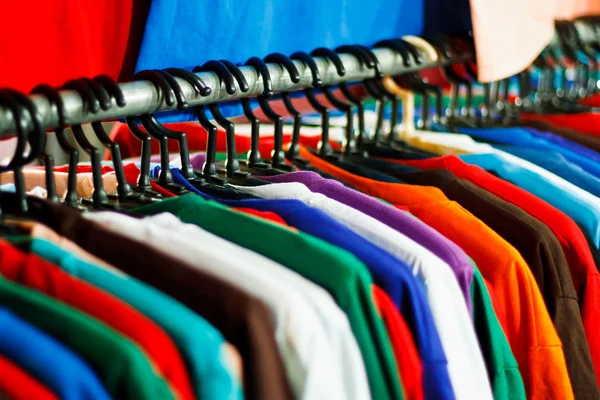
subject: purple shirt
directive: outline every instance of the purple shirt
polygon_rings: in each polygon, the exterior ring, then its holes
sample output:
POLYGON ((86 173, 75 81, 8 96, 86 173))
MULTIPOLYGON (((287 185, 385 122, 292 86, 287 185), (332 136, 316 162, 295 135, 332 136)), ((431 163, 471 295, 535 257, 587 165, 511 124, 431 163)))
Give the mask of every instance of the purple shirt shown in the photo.
POLYGON ((432 228, 411 215, 384 203, 372 197, 345 186, 334 180, 324 178, 315 172, 301 171, 274 176, 260 177, 260 178, 274 183, 293 182, 302 183, 315 193, 320 193, 366 214, 405 235, 426 248, 448 264, 452 269, 456 277, 469 309, 471 309, 470 287, 473 276, 474 264, 461 248, 432 228))

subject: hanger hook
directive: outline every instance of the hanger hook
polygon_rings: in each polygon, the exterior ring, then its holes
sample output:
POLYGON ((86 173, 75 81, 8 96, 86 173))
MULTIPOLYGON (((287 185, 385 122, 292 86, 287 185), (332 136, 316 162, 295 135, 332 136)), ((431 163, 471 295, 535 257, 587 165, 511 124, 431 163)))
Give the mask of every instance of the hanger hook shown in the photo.
MULTIPOLYGON (((224 117, 216 103, 212 103, 207 106, 218 124, 224 127, 226 131, 227 150, 226 169, 227 177, 247 175, 241 173, 238 160, 236 159, 235 140, 235 128, 233 123, 224 117)), ((249 90, 247 83, 240 70, 240 75, 234 75, 223 62, 216 60, 210 60, 199 67, 195 67, 193 72, 203 71, 204 72, 212 72, 216 74, 220 82, 224 82, 227 93, 233 95, 236 90, 234 78, 240 78, 240 88, 243 93, 249 90)), ((216 165, 216 138, 217 130, 207 119, 203 108, 196 107, 196 116, 204 126, 205 123, 214 127, 214 130, 209 130, 209 136, 207 152, 207 159, 204 168, 205 173, 216 175, 217 170, 216 165)))
MULTIPOLYGON (((293 131, 291 141, 286 154, 287 159, 297 164, 307 165, 307 161, 303 160, 299 157, 299 147, 300 131, 302 124, 302 115, 293 105, 289 92, 285 91, 281 93, 281 95, 285 108, 293 117, 293 131)), ((281 53, 271 53, 264 58, 264 62, 277 63, 283 66, 287 71, 290 77, 290 80, 295 84, 301 81, 300 74, 292 59, 281 53)))

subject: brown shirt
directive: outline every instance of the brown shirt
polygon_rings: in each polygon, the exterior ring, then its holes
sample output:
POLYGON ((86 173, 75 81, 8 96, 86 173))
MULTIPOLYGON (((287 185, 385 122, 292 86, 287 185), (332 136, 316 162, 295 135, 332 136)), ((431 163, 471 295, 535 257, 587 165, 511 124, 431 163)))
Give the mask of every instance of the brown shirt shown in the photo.
MULTIPOLYGON (((31 217, 47 225, 61 235, 72 241, 86 251, 128 274, 162 291, 178 300, 205 318, 224 334, 226 339, 238 349, 243 359, 245 397, 249 399, 292 399, 292 394, 274 336, 275 328, 269 312, 262 302, 221 280, 197 270, 190 268, 156 249, 160 247, 160 243, 154 243, 150 246, 107 230, 93 222, 86 219, 74 209, 40 199, 31 199, 29 203, 31 217)), ((1 195, 2 206, 4 210, 16 208, 16 196, 11 193, 1 195)))
POLYGON ((413 172, 392 172, 393 176, 405 182, 420 185, 434 186, 442 190, 447 197, 457 202, 495 231, 518 250, 526 261, 532 272, 540 289, 556 330, 562 342, 568 370, 575 396, 582 399, 600 398, 600 391, 598 387, 587 341, 585 335, 576 294, 567 262, 559 242, 547 226, 518 207, 507 202, 466 180, 457 178, 453 173, 447 170, 429 170, 413 172))

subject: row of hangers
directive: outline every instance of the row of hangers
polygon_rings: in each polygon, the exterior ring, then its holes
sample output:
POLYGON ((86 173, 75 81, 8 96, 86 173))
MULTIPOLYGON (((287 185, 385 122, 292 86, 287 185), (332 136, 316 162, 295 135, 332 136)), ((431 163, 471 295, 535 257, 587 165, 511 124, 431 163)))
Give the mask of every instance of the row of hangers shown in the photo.
MULTIPOLYGON (((439 68, 451 87, 450 106, 444 111, 444 88, 430 83, 415 72, 392 77, 384 75, 376 57, 370 48, 360 45, 344 45, 335 49, 319 48, 310 53, 296 52, 289 57, 275 52, 262 59, 253 57, 243 64, 254 67, 263 79, 263 92, 256 97, 261 110, 274 126, 274 149, 268 160, 258 151, 260 120, 255 116, 250 99, 241 98, 244 114, 251 125, 251 148, 245 161, 236 160, 235 123, 224 117, 216 103, 192 107, 195 117, 208 133, 206 162, 201 171, 192 168, 185 132, 171 130, 162 125, 152 113, 125 119, 130 131, 141 143, 141 173, 136 185, 127 184, 118 144, 112 141, 100 122, 91 123, 95 136, 111 153, 117 181, 117 193, 109 195, 104 189, 102 180, 101 151, 89 141, 80 125, 71 126, 76 143, 90 156, 94 187, 92 199, 78 199, 76 192, 79 151, 66 137, 65 108, 58 90, 47 85, 36 86, 31 93, 45 96, 58 117, 58 127, 54 130, 60 146, 69 156, 69 174, 66 197, 59 200, 54 185, 53 158, 45 151, 46 137, 40 115, 28 96, 10 89, 0 90, 0 104, 11 111, 16 122, 17 147, 13 158, 0 172, 13 171, 17 200, 7 209, 3 200, 1 213, 27 217, 28 207, 22 168, 38 158, 45 164, 47 199, 81 209, 128 209, 162 199, 160 194, 152 190, 150 179, 151 140, 159 142, 161 171, 156 183, 172 192, 182 195, 186 190, 174 182, 169 168, 168 141, 178 141, 182 175, 193 185, 206 192, 218 190, 220 194, 236 191, 231 185, 257 185, 269 183, 254 177, 310 168, 309 163, 298 156, 301 126, 305 125, 289 91, 275 95, 266 63, 279 63, 295 84, 301 79, 293 60, 301 61, 307 65, 312 75, 312 86, 303 90, 303 94, 320 117, 321 141, 316 155, 338 160, 345 156, 366 157, 375 150, 382 148, 389 150, 386 156, 393 155, 394 148, 414 150, 398 137, 398 109, 402 102, 402 130, 429 129, 435 124, 454 132, 458 126, 491 126, 505 124, 523 111, 546 112, 570 112, 589 109, 575 104, 577 99, 596 92, 596 60, 600 52, 600 40, 584 45, 573 23, 557 22, 559 40, 543 52, 533 65, 540 70, 542 83, 532 88, 530 70, 518 74, 519 94, 517 102, 509 102, 510 79, 483 84, 483 102, 476 108, 473 103, 473 85, 479 84, 473 63, 469 61, 448 65, 459 54, 475 51, 471 35, 439 36, 427 41, 414 36, 377 42, 372 48, 387 48, 400 55, 405 66, 425 66, 423 55, 443 66, 439 68), (353 54, 363 67, 374 71, 374 76, 362 82, 366 93, 376 101, 378 113, 373 133, 366 128, 364 99, 343 82, 336 85, 324 85, 313 57, 323 57, 335 66, 336 73, 342 78, 346 72, 339 54, 353 54), (345 140, 342 150, 334 150, 329 142, 330 106, 346 115, 345 140), (284 116, 275 112, 269 103, 279 97, 292 118, 292 140, 287 152, 283 148, 284 116), (226 131, 227 157, 223 168, 216 163, 217 125, 226 131), (568 88, 566 79, 556 86, 553 77, 557 69, 565 71, 574 64, 576 72, 575 84, 568 88), (423 107, 415 127, 414 122, 414 95, 421 97, 423 107), (385 109, 388 103, 391 107, 389 130, 384 132, 385 109), (459 107, 462 86, 466 89, 465 107, 459 107), (323 103, 317 96, 319 90, 330 104, 323 103), (430 114, 430 99, 434 101, 434 112, 430 114), (214 121, 207 118, 206 109, 212 114, 214 121), (355 113, 359 126, 353 127, 355 113)), ((147 80, 153 83, 168 106, 183 110, 191 108, 175 76, 189 83, 197 96, 208 96, 212 91, 196 74, 176 67, 163 70, 148 70, 137 73, 133 80, 147 80)), ((110 108, 114 99, 117 108, 126 107, 126 101, 118 84, 109 77, 102 75, 94 78, 82 78, 67 82, 62 88, 78 91, 91 115, 110 108)), ((192 72, 214 72, 228 94, 232 95, 239 89, 243 94, 250 89, 238 65, 226 60, 211 60, 196 68, 192 72)), ((599 19, 588 18, 584 21, 591 25, 600 38, 599 19)))

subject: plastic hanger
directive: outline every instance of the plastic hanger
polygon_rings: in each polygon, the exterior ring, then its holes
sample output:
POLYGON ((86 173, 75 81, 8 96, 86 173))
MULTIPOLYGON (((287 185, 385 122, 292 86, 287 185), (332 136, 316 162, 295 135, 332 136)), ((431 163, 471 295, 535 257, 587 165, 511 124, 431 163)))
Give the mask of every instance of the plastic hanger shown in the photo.
POLYGON ((29 97, 20 92, 13 90, 9 90, 11 95, 24 106, 32 117, 33 125, 33 130, 30 134, 31 151, 29 159, 24 160, 25 164, 33 160, 33 155, 38 154, 44 165, 45 173, 46 197, 48 201, 58 202, 59 200, 56 190, 54 175, 54 158, 46 152, 47 138, 42 126, 41 118, 38 113, 37 109, 29 97))
MULTIPOLYGON (((79 207, 79 202, 76 191, 77 181, 77 165, 79 161, 79 151, 76 147, 71 145, 66 136, 64 131, 66 126, 65 119, 65 113, 64 104, 60 95, 56 89, 48 85, 41 84, 35 87, 31 92, 33 94, 39 94, 44 96, 49 102, 50 108, 55 109, 58 116, 58 125, 54 131, 59 145, 63 151, 69 155, 69 165, 67 183, 67 191, 64 200, 65 204, 74 207, 79 207)), ((48 199, 52 200, 50 194, 51 190, 55 190, 55 185, 53 173, 49 174, 48 167, 46 167, 46 172, 47 178, 46 187, 48 191, 48 199), (47 179, 50 174, 53 179, 47 179)), ((46 158, 45 162, 47 166, 53 164, 53 160, 46 158)))
MULTIPOLYGON (((356 151, 354 135, 354 116, 352 104, 341 101, 333 94, 331 85, 322 85, 322 91, 327 99, 332 105, 334 107, 346 115, 345 142, 343 145, 342 155, 349 155, 356 151)), ((346 73, 344 66, 338 54, 334 51, 325 47, 321 47, 314 50, 309 54, 314 57, 318 56, 322 57, 334 64, 338 77, 343 77, 346 73)))
POLYGON ((252 57, 244 64, 253 67, 259 72, 263 80, 264 89, 262 94, 256 97, 260 107, 265 115, 274 125, 274 148, 271 155, 271 164, 273 168, 284 170, 289 172, 295 169, 293 165, 286 164, 286 157, 283 148, 283 117, 275 112, 270 105, 268 101, 273 94, 271 79, 266 62, 257 57, 252 57))
MULTIPOLYGON (((349 89, 346 83, 344 81, 338 85, 346 98, 357 106, 358 122, 359 127, 358 130, 358 134, 356 138, 356 145, 357 149, 361 149, 367 140, 367 133, 365 124, 364 107, 364 103, 362 99, 352 94, 349 89)), ((354 55, 358 59, 361 66, 370 69, 375 69, 375 63, 362 51, 356 47, 351 45, 344 45, 336 48, 335 51, 340 54, 346 53, 354 55)))
MULTIPOLYGON (((217 127, 210 122, 206 115, 204 105, 194 107, 194 113, 202 126, 207 130, 208 136, 206 156, 206 161, 203 167, 203 175, 207 181, 217 184, 225 184, 226 180, 218 176, 218 170, 216 160, 217 127)), ((223 64, 217 61, 207 61, 204 65, 195 67, 193 73, 202 71, 214 73, 217 77, 220 85, 224 85, 227 94, 232 95, 236 92, 234 77, 223 64)), ((233 155, 230 155, 229 145, 227 149, 228 154, 227 158, 235 157, 235 149, 233 155)))
MULTIPOLYGON (((177 193, 181 193, 183 188, 178 185, 174 184, 171 172, 169 166, 169 159, 168 138, 163 134, 152 129, 149 129, 143 124, 149 120, 141 116, 140 121, 147 131, 149 136, 157 140, 159 144, 159 148, 161 169, 157 181, 160 186, 177 190, 177 193)), ((157 90, 160 97, 163 97, 167 106, 172 107, 175 103, 175 95, 163 76, 156 71, 145 70, 137 73, 133 78, 135 80, 147 80, 153 83, 157 90)), ((139 139, 140 129, 133 131, 139 139)), ((131 124, 130 129, 132 128, 133 124, 131 124)))
MULTIPOLYGON (((301 168, 305 168, 309 165, 308 161, 299 156, 299 146, 300 132, 302 125, 302 115, 294 106, 289 92, 285 91, 280 94, 286 109, 293 117, 293 131, 291 141, 287 152, 286 153, 286 159, 295 165, 301 168)), ((264 58, 264 62, 270 62, 282 65, 287 71, 292 83, 298 83, 300 80, 300 74, 293 61, 288 57, 281 53, 271 53, 264 58)))
MULTIPOLYGON (((27 122, 24 117, 24 107, 20 106, 5 90, 0 90, 0 105, 8 108, 12 114, 16 127, 16 131, 17 143, 14 155, 6 166, 0 166, 0 172, 13 172, 17 200, 16 207, 12 207, 14 203, 10 203, 10 209, 5 205, 9 202, 3 201, 3 206, 0 210, 0 231, 4 234, 9 234, 14 233, 15 228, 4 223, 4 219, 7 214, 21 216, 27 212, 27 205, 24 178, 22 172, 22 168, 25 164, 24 154, 29 135, 27 128, 27 122)), ((4 193, 0 191, 0 198, 11 195, 8 193, 4 193)))
MULTIPOLYGON (((217 104, 214 103, 207 106, 218 124, 225 128, 226 132, 227 146, 227 156, 225 164, 225 173, 228 179, 233 178, 246 178, 248 173, 240 171, 239 163, 236 157, 235 142, 235 129, 233 123, 225 118, 222 114, 217 104)), ((233 95, 236 91, 234 76, 222 62, 215 60, 211 60, 199 67, 194 68, 194 72, 204 71, 216 73, 219 78, 220 82, 225 81, 228 94, 233 95)), ((248 91, 247 82, 244 87, 240 87, 242 92, 248 91)), ((213 148, 210 152, 214 154, 217 150, 213 148)), ((216 136, 215 138, 215 147, 216 145, 216 136)))
POLYGON ((333 151, 330 143, 329 142, 329 125, 330 113, 328 108, 320 103, 314 93, 314 88, 322 88, 322 83, 318 69, 314 60, 308 53, 302 52, 296 52, 289 57, 293 60, 303 61, 310 69, 312 77, 312 88, 305 88, 303 91, 312 108, 321 115, 321 140, 318 145, 317 154, 323 157, 333 157, 333 151))
MULTIPOLYGON (((442 88, 424 81, 417 73, 413 73, 408 75, 411 77, 414 84, 422 86, 425 92, 428 93, 434 97, 436 102, 435 107, 435 112, 432 118, 434 122, 442 124, 446 123, 443 111, 443 92, 442 88)), ((439 55, 434 46, 424 39, 416 36, 404 36, 399 42, 406 45, 409 49, 414 48, 414 52, 418 53, 423 52, 430 61, 437 62, 439 59, 439 55)), ((428 118, 425 118, 424 128, 429 131, 431 128, 428 118)), ((423 62, 416 58, 416 63, 419 65, 423 62)))
MULTIPOLYGON (((140 121, 150 136, 159 142, 161 170, 157 181, 159 185, 172 192, 179 195, 189 193, 181 185, 174 183, 170 169, 169 157, 168 140, 173 139, 178 141, 181 164, 181 171, 186 177, 190 176, 191 164, 189 158, 189 149, 187 145, 187 138, 184 132, 178 132, 168 129, 161 125, 152 113, 150 113, 140 116, 140 121)), ((154 84, 158 91, 159 95, 163 97, 166 104, 171 107, 177 104, 177 109, 185 109, 187 103, 181 93, 176 94, 172 84, 174 80, 179 93, 181 90, 175 80, 169 74, 156 70, 146 70, 138 73, 132 78, 135 80, 148 80, 154 84)))
MULTIPOLYGON (((80 124, 71 127, 76 141, 79 145, 90 157, 91 161, 93 184, 92 200, 86 198, 82 199, 82 204, 86 205, 91 204, 94 209, 109 208, 114 208, 118 207, 118 203, 111 203, 107 194, 104 188, 103 182, 100 150, 94 146, 87 138, 80 124)), ((80 95, 84 103, 84 107, 91 113, 97 113, 100 108, 100 101, 90 86, 84 82, 87 78, 68 81, 63 88, 75 89, 80 95)), ((101 94, 104 104, 109 103, 108 95, 105 99, 101 94)))
MULTIPOLYGON (((441 67, 441 71, 451 86, 451 95, 450 106, 446 112, 446 126, 448 130, 453 131, 455 126, 459 125, 472 127, 476 126, 473 116, 473 101, 472 86, 471 82, 454 71, 451 66, 441 67), (466 88, 466 105, 462 110, 458 107, 460 88, 463 84, 466 88)), ((454 51, 452 44, 452 38, 440 35, 430 40, 430 43, 446 56, 446 58, 451 58, 454 51)))
MULTIPOLYGON (((126 179, 119 145, 113 141, 104 129, 101 122, 93 122, 91 125, 96 136, 101 143, 110 150, 113 162, 114 169, 117 181, 117 194, 114 198, 119 200, 119 202, 134 201, 140 196, 134 194, 126 179)), ((102 75, 90 80, 83 81, 91 88, 94 93, 98 93, 103 92, 107 94, 109 100, 108 104, 101 102, 101 107, 105 112, 112 106, 110 98, 114 98, 118 107, 121 108, 125 106, 125 100, 122 92, 116 82, 106 75, 102 75)), ((110 199, 114 195, 109 195, 110 199)))
MULTIPOLYGON (((408 134, 412 134, 416 129, 414 121, 415 110, 414 103, 414 94, 411 90, 405 89, 399 86, 391 76, 385 76, 382 81, 387 90, 402 100, 402 131, 408 134)), ((376 43, 375 47, 382 48, 387 48, 400 54, 403 60, 403 65, 408 66, 412 65, 410 62, 410 56, 403 45, 402 45, 397 41, 388 40, 376 43)), ((392 126, 388 139, 388 143, 394 142, 395 134, 395 126, 392 126)))
POLYGON ((140 129, 137 121, 137 117, 133 116, 124 118, 130 131, 136 138, 142 142, 141 148, 140 175, 137 184, 133 189, 137 191, 155 197, 160 196, 159 194, 151 189, 150 170, 150 166, 152 151, 152 139, 150 136, 140 129))
POLYGON ((0 103, 11 110, 17 126, 17 132, 18 142, 14 157, 2 171, 12 171, 14 175, 14 182, 16 194, 18 200, 14 214, 19 217, 26 217, 28 212, 27 196, 22 168, 40 156, 44 148, 45 142, 45 133, 42 127, 41 117, 36 108, 29 98, 21 93, 11 89, 2 89, 0 92, 0 103), (30 150, 28 155, 24 156, 25 145, 27 141, 30 145, 30 150), (26 114, 28 114, 32 122, 31 126, 27 125, 26 114))

